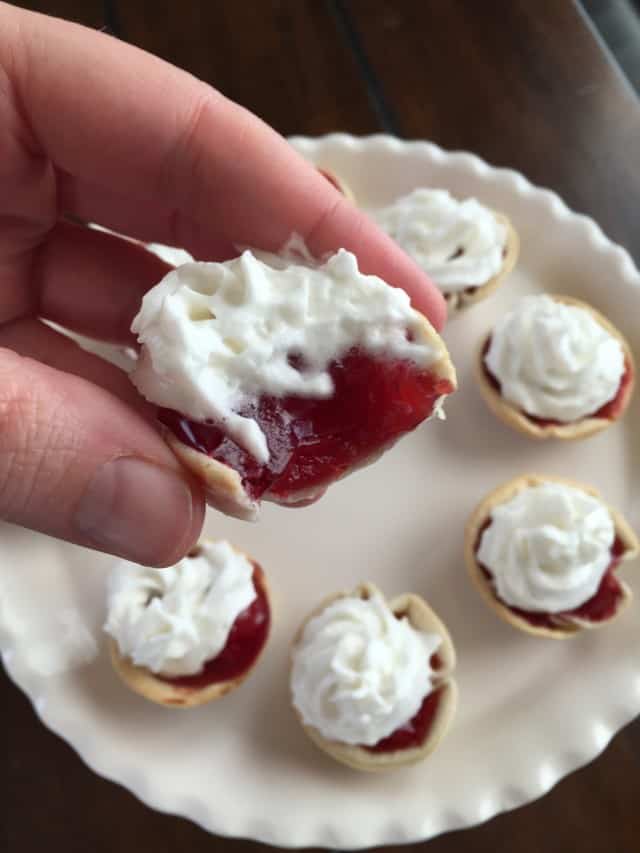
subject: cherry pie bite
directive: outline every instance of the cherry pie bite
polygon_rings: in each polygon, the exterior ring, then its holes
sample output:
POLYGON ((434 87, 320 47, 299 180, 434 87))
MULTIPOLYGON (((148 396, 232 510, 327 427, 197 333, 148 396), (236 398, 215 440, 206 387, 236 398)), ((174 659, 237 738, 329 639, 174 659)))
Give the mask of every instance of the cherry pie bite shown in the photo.
POLYGON ((604 626, 616 618, 632 598, 631 589, 616 575, 620 563, 635 558, 639 552, 638 539, 620 513, 605 503, 595 489, 564 478, 552 476, 523 475, 497 488, 482 501, 470 518, 465 532, 465 559, 470 576, 483 598, 500 618, 517 629, 536 636, 560 639, 571 637, 585 630, 604 626))
POLYGON ((455 652, 447 629, 423 599, 413 594, 400 595, 388 603, 372 583, 363 583, 354 590, 330 597, 306 619, 296 635, 292 649, 290 680, 293 708, 306 733, 316 746, 338 762, 362 771, 381 771, 418 763, 434 750, 446 733, 455 714, 458 693, 452 675, 455 665, 455 652))
POLYGON ((227 514, 255 520, 261 499, 292 506, 317 500, 332 482, 375 460, 402 436, 439 411, 442 400, 457 387, 455 372, 444 343, 426 319, 411 307, 407 294, 374 276, 360 274, 355 256, 342 250, 319 264, 301 256, 278 256, 246 251, 239 258, 223 263, 192 263, 177 268, 147 294, 132 327, 141 342, 141 354, 131 378, 143 395, 159 407, 158 417, 167 440, 179 459, 204 482, 209 503, 227 514))
POLYGON ((105 625, 113 667, 120 678, 132 691, 155 703, 174 708, 190 708, 216 700, 240 686, 256 666, 268 639, 271 620, 270 595, 265 575, 259 564, 227 542, 202 540, 185 558, 171 568, 156 570, 123 561, 115 567, 110 580, 107 621, 105 625))
POLYGON ((368 211, 375 222, 410 255, 442 291, 450 311, 464 308, 485 299, 500 285, 515 266, 519 253, 519 237, 510 220, 502 213, 491 210, 473 197, 458 201, 447 190, 419 187, 408 194, 400 197, 387 206, 368 211))
POLYGON ((622 417, 630 402, 635 382, 635 365, 631 348, 622 334, 611 322, 586 302, 566 296, 543 294, 524 298, 512 308, 483 340, 477 356, 476 373, 482 395, 492 412, 504 423, 531 438, 582 439, 604 430, 622 417))

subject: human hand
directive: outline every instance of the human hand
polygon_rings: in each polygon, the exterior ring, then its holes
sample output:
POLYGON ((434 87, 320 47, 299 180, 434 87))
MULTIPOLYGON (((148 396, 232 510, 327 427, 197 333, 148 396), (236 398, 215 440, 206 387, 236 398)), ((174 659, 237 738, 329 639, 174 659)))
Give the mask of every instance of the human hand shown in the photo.
POLYGON ((162 278, 169 267, 135 243, 73 224, 68 217, 95 222, 146 242, 155 241, 184 247, 198 259, 221 260, 233 256, 236 243, 277 251, 295 231, 316 255, 345 246, 359 257, 360 268, 405 289, 438 329, 446 316, 443 299, 424 274, 386 237, 264 123, 193 77, 131 46, 79 26, 27 12, 0 2, 0 518, 149 565, 170 565, 197 540, 205 513, 201 490, 181 468, 154 428, 154 409, 139 398, 125 375, 45 325, 40 318, 52 320, 80 333, 115 342, 132 344, 130 325, 143 293, 162 278))

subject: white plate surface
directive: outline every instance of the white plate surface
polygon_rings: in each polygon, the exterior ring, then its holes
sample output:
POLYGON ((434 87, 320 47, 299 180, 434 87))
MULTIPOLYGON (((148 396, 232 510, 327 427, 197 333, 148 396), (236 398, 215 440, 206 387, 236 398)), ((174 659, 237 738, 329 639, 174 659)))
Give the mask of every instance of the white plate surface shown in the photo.
POLYGON ((445 334, 460 377, 460 390, 447 406, 448 421, 425 424, 374 465, 334 487, 319 505, 293 512, 267 505, 258 526, 208 514, 207 533, 227 537, 256 556, 270 574, 275 597, 275 628, 262 666, 242 689, 212 706, 186 712, 158 708, 129 693, 111 673, 101 636, 108 558, 6 526, 0 536, 0 638, 7 672, 32 700, 43 722, 68 741, 95 772, 121 783, 151 807, 190 818, 211 832, 248 837, 280 845, 352 848, 425 839, 450 829, 474 824, 542 795, 565 775, 596 756, 620 728, 640 711, 640 581, 637 563, 624 565, 622 575, 636 591, 636 602, 610 627, 562 644, 524 636, 495 619, 468 583, 462 561, 462 530, 467 515, 487 490, 525 470, 567 475, 593 483, 640 528, 640 394, 622 423, 581 444, 531 443, 496 422, 483 405, 471 376, 475 346, 494 319, 522 294, 541 289, 575 295, 592 302, 622 329, 640 356, 640 276, 625 251, 609 242, 592 220, 573 214, 555 194, 535 188, 516 172, 492 169, 473 155, 447 152, 427 143, 403 143, 384 137, 359 139, 335 135, 316 140, 293 140, 301 153, 345 177, 363 206, 385 203, 418 185, 444 186, 460 196, 473 195, 511 217, 522 238, 519 268, 494 297, 452 320, 445 334), (389 594, 412 590, 427 597, 449 626, 459 653, 460 709, 452 731, 438 751, 423 765, 386 776, 362 776, 325 760, 299 730, 287 701, 287 643, 302 617, 328 592, 371 578, 389 594))

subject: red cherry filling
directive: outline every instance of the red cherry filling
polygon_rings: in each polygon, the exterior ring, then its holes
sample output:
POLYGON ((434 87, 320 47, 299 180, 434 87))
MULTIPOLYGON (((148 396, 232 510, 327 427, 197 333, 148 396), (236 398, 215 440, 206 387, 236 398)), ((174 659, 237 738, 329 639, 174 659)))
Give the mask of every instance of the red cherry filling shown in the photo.
MULTIPOLYGON (((238 413, 254 418, 266 436, 271 458, 266 464, 259 463, 213 423, 196 423, 171 410, 161 409, 157 417, 180 441, 234 469, 240 474, 245 489, 254 501, 268 492, 270 497, 284 499, 289 495, 322 488, 414 428, 431 414, 438 398, 454 391, 449 380, 437 378, 409 361, 376 358, 354 347, 342 358, 332 363, 329 370, 335 386, 334 394, 327 399, 264 396, 238 413)), ((293 355, 291 363, 303 371, 305 366, 293 355)))
MULTIPOLYGON (((500 600, 496 594, 496 598, 518 616, 534 626, 556 629, 564 622, 569 622, 573 619, 578 619, 595 623, 608 620, 614 616, 618 608, 623 592, 620 582, 614 573, 620 562, 626 550, 623 542, 617 536, 611 548, 611 560, 595 594, 580 606, 571 610, 554 613, 533 612, 510 606, 500 600)), ((491 573, 483 564, 479 562, 480 567, 485 577, 493 584, 493 577, 491 573)), ((490 526, 491 522, 487 522, 480 530, 476 545, 476 555, 480 544, 482 533, 490 526)))
MULTIPOLYGON (((629 360, 625 358, 625 369, 620 381, 615 397, 595 412, 585 417, 599 418, 613 420, 619 416, 626 403, 633 379, 633 372, 629 360)), ((489 337, 482 351, 483 365, 484 372, 490 384, 501 395, 501 383, 491 372, 484 360, 491 343, 491 337, 489 337)), ((541 418, 530 414, 523 410, 523 414, 531 421, 541 426, 566 425, 566 423, 550 419, 541 418)))
MULTIPOLYGON (((439 687, 426 695, 419 709, 413 717, 389 735, 374 745, 364 747, 367 751, 375 753, 392 752, 410 748, 420 747, 425 741, 433 724, 439 705, 443 688, 439 687)), ((430 663, 431 669, 437 672, 443 665, 440 656, 436 653, 431 656, 430 663)))
POLYGON ((206 662, 202 670, 197 674, 175 677, 157 676, 162 680, 180 687, 198 689, 240 677, 253 665, 265 644, 268 635, 270 623, 270 609, 264 585, 264 574, 258 564, 254 563, 253 582, 257 597, 236 619, 231 629, 225 646, 216 657, 206 662))

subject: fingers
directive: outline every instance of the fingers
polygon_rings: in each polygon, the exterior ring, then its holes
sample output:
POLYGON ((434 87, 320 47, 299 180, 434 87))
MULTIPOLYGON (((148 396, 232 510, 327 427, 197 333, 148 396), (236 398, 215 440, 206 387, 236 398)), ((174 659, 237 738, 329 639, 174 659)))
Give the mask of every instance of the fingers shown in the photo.
POLYGON ((131 320, 139 309, 143 294, 161 280, 172 268, 139 245, 102 232, 61 222, 55 227, 39 254, 37 263, 31 271, 31 284, 40 295, 39 309, 42 316, 83 334, 111 341, 132 344, 135 338, 130 331, 131 320))
POLYGON ((74 341, 52 329, 36 318, 31 317, 0 327, 0 348, 10 349, 21 355, 35 359, 57 370, 76 375, 102 388, 118 398, 152 424, 156 422, 156 409, 145 401, 137 392, 125 372, 95 355, 83 351, 74 341))
POLYGON ((199 491, 185 477, 174 458, 150 424, 113 395, 91 383, 5 349, 0 349, 0 518, 91 548, 102 550, 145 564, 160 566, 173 564, 197 541, 203 518, 203 502, 199 491))
MULTIPOLYGON (((140 308, 142 296, 168 273, 171 267, 141 245, 104 232, 64 222, 54 228, 38 255, 38 262, 31 268, 31 285, 39 296, 39 312, 43 317, 80 333, 107 341, 134 345, 135 337, 130 331, 131 321, 140 308)), ((236 254, 232 249, 220 246, 217 259, 225 259, 236 254)))
MULTIPOLYGON (((409 292, 414 304, 440 326, 444 317, 444 301, 426 276, 361 213, 344 201, 337 191, 272 130, 254 116, 190 76, 137 49, 84 28, 2 6, 2 13, 20 16, 23 40, 12 66, 13 83, 33 135, 56 167, 79 182, 75 191, 67 185, 66 197, 81 200, 85 215, 91 211, 90 199, 81 198, 83 190, 91 186, 127 197, 161 211, 171 243, 182 246, 201 258, 208 258, 220 240, 277 251, 293 232, 302 235, 316 254, 344 247, 357 253, 362 268, 409 292)), ((118 222, 108 224, 120 231, 118 222)))
POLYGON ((225 260, 238 255, 233 244, 215 234, 208 233, 205 238, 198 236, 198 226, 177 210, 168 212, 166 208, 146 198, 135 199, 111 189, 84 182, 80 179, 58 172, 58 195, 60 208, 82 221, 99 223, 107 228, 145 243, 153 242, 183 248, 185 242, 204 246, 207 250, 203 256, 195 256, 200 260, 225 260), (185 235, 192 235, 186 241, 185 235))

